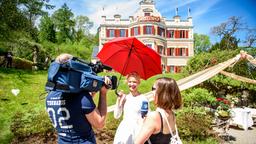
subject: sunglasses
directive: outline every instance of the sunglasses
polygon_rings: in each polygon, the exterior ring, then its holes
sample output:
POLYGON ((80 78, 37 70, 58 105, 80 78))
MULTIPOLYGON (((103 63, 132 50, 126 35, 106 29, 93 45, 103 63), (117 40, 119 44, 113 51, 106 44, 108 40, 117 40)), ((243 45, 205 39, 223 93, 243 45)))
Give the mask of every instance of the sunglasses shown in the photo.
POLYGON ((152 87, 152 91, 156 90, 156 88, 154 87, 152 87))

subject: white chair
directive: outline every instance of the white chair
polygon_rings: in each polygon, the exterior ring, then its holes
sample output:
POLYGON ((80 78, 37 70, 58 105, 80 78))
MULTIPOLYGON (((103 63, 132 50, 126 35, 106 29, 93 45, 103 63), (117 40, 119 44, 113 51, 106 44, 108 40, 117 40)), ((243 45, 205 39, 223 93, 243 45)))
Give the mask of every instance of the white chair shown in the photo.
POLYGON ((245 107, 244 109, 250 111, 251 113, 251 114, 254 124, 256 124, 256 109, 254 108, 245 107))
POLYGON ((250 127, 252 127, 253 123, 252 115, 251 114, 250 110, 241 108, 232 108, 232 112, 234 113, 234 117, 232 119, 231 124, 233 125, 237 125, 238 127, 243 129, 246 130, 250 127))

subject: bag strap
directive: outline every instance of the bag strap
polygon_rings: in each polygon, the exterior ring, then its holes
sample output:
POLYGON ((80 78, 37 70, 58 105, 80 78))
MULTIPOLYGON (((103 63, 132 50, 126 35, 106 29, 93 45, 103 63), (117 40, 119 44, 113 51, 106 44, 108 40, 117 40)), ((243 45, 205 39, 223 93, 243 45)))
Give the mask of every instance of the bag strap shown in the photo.
MULTIPOLYGON (((172 130, 169 123, 165 113, 163 109, 159 108, 156 109, 161 113, 167 124, 169 129, 170 133, 172 136, 173 138, 174 134, 172 132, 172 130)), ((178 135, 176 123, 175 124, 175 131, 176 135, 178 135)))

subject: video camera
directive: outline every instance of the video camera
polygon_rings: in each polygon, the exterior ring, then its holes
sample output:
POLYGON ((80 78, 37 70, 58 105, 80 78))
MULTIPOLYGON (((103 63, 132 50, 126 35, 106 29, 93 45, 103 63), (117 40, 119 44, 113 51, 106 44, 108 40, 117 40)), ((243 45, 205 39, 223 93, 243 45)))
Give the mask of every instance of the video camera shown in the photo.
POLYGON ((95 63, 87 62, 81 59, 74 57, 73 58, 68 60, 64 63, 62 64, 55 62, 55 61, 51 63, 49 68, 48 71, 48 80, 46 84, 46 90, 49 91, 59 91, 69 93, 78 93, 82 91, 95 92, 96 92, 100 90, 102 86, 106 86, 109 89, 116 89, 117 83, 117 77, 115 76, 108 76, 111 80, 112 85, 106 85, 104 81, 104 77, 97 76, 97 72, 98 73, 102 72, 105 68, 105 70, 112 70, 112 68, 108 66, 104 65, 99 61, 95 63))

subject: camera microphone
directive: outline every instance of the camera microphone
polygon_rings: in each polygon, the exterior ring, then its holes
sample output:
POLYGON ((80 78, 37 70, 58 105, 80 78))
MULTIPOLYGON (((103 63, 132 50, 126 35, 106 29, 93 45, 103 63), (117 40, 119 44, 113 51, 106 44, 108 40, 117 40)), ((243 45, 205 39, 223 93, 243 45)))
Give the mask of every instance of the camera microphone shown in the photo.
POLYGON ((141 110, 141 117, 143 118, 147 115, 148 111, 148 101, 142 101, 141 110))
POLYGON ((111 67, 107 65, 105 65, 101 63, 103 69, 110 71, 112 70, 112 67, 111 67))

